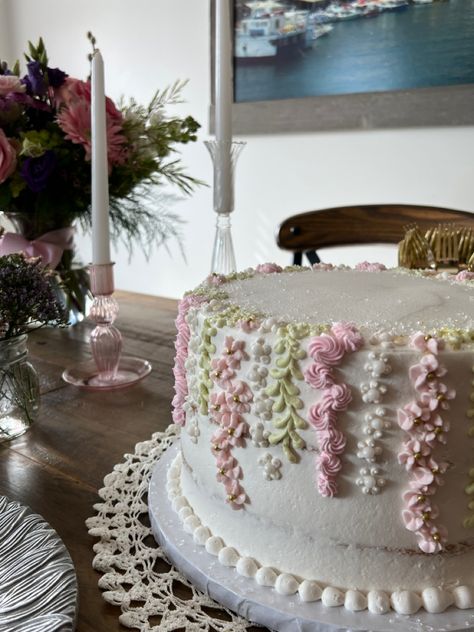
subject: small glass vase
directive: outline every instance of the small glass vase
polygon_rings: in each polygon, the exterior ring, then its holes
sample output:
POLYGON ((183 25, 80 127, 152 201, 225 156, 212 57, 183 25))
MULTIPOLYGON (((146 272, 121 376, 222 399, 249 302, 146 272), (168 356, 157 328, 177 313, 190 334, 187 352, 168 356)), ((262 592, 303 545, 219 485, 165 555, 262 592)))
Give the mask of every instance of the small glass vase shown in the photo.
POLYGON ((20 336, 0 341, 0 443, 10 440, 25 433, 38 416, 40 397, 39 381, 37 373, 27 359, 27 342, 28 336, 25 334, 20 336))
POLYGON ((213 140, 215 141, 204 141, 213 162, 213 206, 217 215, 216 228, 211 264, 211 273, 218 274, 228 274, 236 271, 236 263, 232 237, 230 216, 234 209, 234 189, 235 171, 237 160, 246 142, 234 141, 230 143, 213 140), (230 159, 230 168, 227 172, 225 165, 230 159), (226 174, 231 178, 224 186, 226 174))

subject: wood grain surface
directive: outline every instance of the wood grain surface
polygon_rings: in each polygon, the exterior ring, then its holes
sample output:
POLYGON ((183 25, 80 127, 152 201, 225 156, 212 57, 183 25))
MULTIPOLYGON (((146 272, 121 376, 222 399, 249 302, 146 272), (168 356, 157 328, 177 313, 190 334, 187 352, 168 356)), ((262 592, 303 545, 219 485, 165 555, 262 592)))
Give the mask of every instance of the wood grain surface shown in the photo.
POLYGON ((104 602, 97 584, 100 575, 92 569, 94 539, 88 535, 85 520, 94 515, 93 504, 99 501, 97 491, 103 484, 103 477, 132 450, 137 442, 149 439, 153 431, 164 430, 171 421, 171 401, 173 394, 173 375, 176 301, 117 291, 120 312, 117 324, 124 338, 124 354, 144 357, 152 363, 153 371, 146 379, 131 388, 109 393, 86 392, 65 384, 60 377, 63 369, 72 364, 90 358, 89 333, 93 324, 86 322, 69 329, 42 329, 29 335, 30 359, 40 375, 42 396, 39 419, 24 436, 5 444, 0 444, 0 493, 27 505, 42 516, 59 534, 69 551, 75 565, 79 584, 79 601, 78 632, 113 632, 126 629, 117 622, 121 610, 104 602))

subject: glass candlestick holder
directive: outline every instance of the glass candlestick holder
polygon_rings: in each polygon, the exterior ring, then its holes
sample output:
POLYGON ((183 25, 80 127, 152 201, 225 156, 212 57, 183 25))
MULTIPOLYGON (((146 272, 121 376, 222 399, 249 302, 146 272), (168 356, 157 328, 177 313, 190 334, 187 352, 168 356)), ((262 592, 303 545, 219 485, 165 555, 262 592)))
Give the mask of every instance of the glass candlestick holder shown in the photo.
POLYGON ((144 359, 122 355, 122 337, 120 332, 114 324, 119 311, 119 306, 113 295, 114 290, 113 263, 98 265, 90 265, 91 290, 94 297, 88 318, 97 324, 90 334, 90 342, 93 359, 68 368, 64 371, 62 376, 65 381, 78 387, 93 390, 113 390, 132 385, 147 376, 151 371, 151 364, 144 359))
POLYGON ((246 142, 237 141, 227 142, 213 140, 215 141, 204 141, 213 162, 213 207, 217 215, 216 228, 211 264, 211 273, 220 274, 228 274, 237 270, 231 230, 231 221, 230 216, 234 209, 234 189, 235 171, 237 160, 246 142))

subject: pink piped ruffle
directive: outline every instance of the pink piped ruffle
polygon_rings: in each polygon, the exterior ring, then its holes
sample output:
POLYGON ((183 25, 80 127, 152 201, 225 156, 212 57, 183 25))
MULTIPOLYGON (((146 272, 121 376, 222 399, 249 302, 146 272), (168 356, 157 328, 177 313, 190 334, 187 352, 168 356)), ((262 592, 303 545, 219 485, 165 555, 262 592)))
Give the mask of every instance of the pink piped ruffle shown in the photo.
POLYGON ((177 330, 177 336, 175 342, 175 348, 176 352, 173 372, 175 380, 174 388, 175 392, 172 402, 173 409, 172 416, 174 423, 180 426, 184 426, 186 421, 186 416, 183 407, 188 391, 185 368, 185 364, 188 354, 188 348, 190 335, 190 331, 186 320, 186 316, 190 308, 201 304, 205 299, 199 296, 190 295, 185 297, 179 302, 178 309, 178 314, 175 322, 177 330))
POLYGON ((318 402, 310 407, 308 414, 308 421, 315 428, 319 446, 320 453, 316 460, 317 482, 317 487, 320 494, 325 497, 332 497, 336 495, 338 490, 336 478, 342 466, 341 458, 346 446, 346 436, 336 428, 337 414, 346 410, 352 399, 351 389, 345 384, 336 382, 333 367, 339 365, 345 355, 359 349, 363 344, 363 338, 353 324, 341 322, 333 325, 329 333, 325 333, 311 339, 308 346, 308 353, 314 361, 305 371, 304 375, 305 381, 313 387, 322 391, 322 395, 318 402))

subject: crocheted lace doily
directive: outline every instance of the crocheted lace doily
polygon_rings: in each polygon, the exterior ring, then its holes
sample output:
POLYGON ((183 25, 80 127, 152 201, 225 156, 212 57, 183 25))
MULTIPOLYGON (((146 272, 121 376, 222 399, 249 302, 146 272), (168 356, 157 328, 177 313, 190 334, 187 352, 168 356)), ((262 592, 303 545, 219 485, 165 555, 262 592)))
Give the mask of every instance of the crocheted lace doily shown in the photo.
POLYGON ((149 483, 155 463, 179 436, 179 427, 170 425, 165 432, 154 433, 151 439, 136 445, 134 454, 126 454, 123 462, 114 466, 113 471, 104 478, 104 487, 97 492, 103 501, 94 505, 97 514, 86 521, 90 535, 100 539, 93 547, 95 554, 92 567, 103 575, 98 582, 105 600, 121 609, 119 620, 122 625, 145 632, 159 631, 166 632, 181 630, 192 632, 247 632, 258 628, 226 609, 192 586, 181 573, 168 563, 163 551, 154 540, 148 518, 147 495, 149 483))

